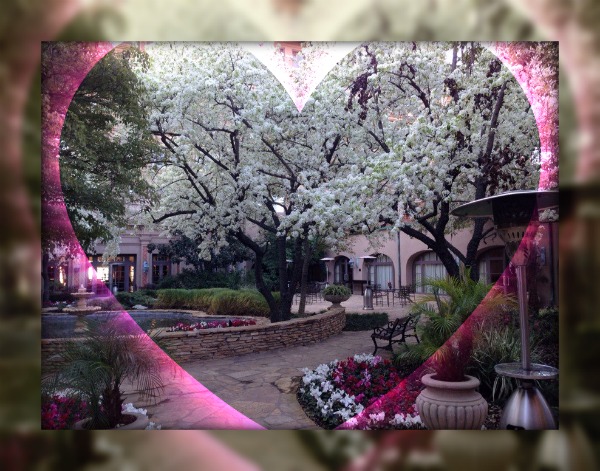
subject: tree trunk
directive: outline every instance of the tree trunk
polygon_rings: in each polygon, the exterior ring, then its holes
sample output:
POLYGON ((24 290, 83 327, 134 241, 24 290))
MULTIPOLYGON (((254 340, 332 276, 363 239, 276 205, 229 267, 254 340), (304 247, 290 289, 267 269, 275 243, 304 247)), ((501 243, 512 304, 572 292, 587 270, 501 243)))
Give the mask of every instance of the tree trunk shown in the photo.
POLYGON ((264 250, 241 230, 240 229, 237 233, 233 234, 243 245, 253 251, 255 255, 254 269, 255 277, 255 285, 257 289, 264 297, 269 307, 271 322, 278 322, 280 308, 271 291, 266 285, 264 281, 263 264, 264 250))
POLYGON ((303 258, 301 278, 300 293, 300 298, 298 312, 298 316, 304 316, 306 304, 307 284, 308 272, 310 264, 311 254, 311 246, 307 237, 303 244, 304 248, 303 253, 303 258))
POLYGON ((263 254, 255 252, 254 272, 255 274, 255 285, 257 289, 264 297, 269 307, 270 317, 271 322, 277 322, 279 314, 279 306, 270 289, 266 285, 264 281, 263 270, 262 266, 263 260, 263 254))
POLYGON ((294 241, 294 253, 291 268, 288 267, 286 247, 287 245, 287 237, 278 237, 276 244, 278 256, 279 278, 281 299, 279 316, 277 321, 282 321, 289 320, 291 316, 291 309, 293 300, 293 296, 297 286, 300 276, 300 263, 302 259, 302 244, 299 238, 294 241))
POLYGON ((122 413, 122 408, 123 398, 122 400, 118 384, 113 384, 112 387, 108 387, 104 390, 102 403, 109 421, 109 428, 115 428, 117 424, 121 421, 122 413))

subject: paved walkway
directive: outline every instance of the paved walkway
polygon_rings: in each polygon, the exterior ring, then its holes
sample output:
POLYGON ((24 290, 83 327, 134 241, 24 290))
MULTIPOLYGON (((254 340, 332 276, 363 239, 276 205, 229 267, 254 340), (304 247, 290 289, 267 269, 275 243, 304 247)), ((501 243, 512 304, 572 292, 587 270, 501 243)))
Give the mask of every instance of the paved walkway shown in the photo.
MULTIPOLYGON (((318 428, 304 413, 297 401, 295 394, 301 378, 303 368, 312 368, 335 359, 343 359, 358 353, 372 353, 374 347, 368 331, 356 332, 343 332, 319 343, 227 358, 191 362, 183 365, 184 369, 194 378, 231 406, 261 426, 270 429, 307 429, 318 428)), ((219 410, 207 411, 202 407, 184 406, 191 392, 173 379, 159 405, 145 405, 151 420, 161 424, 164 429, 193 429, 226 428, 218 419, 219 410)), ((401 305, 378 307, 372 311, 362 311, 362 296, 355 295, 344 304, 347 313, 360 312, 387 312, 391 319, 406 315, 408 308, 401 305)), ((327 301, 307 305, 307 312, 319 312, 329 306, 327 301)), ((383 357, 391 358, 390 352, 380 350, 383 357)), ((126 399, 137 404, 134 397, 126 399)))

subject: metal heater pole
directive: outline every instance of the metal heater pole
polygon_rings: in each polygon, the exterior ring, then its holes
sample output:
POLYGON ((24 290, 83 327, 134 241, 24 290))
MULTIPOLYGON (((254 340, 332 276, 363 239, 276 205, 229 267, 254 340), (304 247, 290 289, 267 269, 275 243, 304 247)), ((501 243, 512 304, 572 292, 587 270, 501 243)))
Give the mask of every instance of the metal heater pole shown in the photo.
POLYGON ((529 323, 528 310, 527 293, 526 270, 526 265, 515 265, 517 281, 521 336, 521 364, 523 369, 527 371, 531 370, 531 366, 529 342, 529 323))

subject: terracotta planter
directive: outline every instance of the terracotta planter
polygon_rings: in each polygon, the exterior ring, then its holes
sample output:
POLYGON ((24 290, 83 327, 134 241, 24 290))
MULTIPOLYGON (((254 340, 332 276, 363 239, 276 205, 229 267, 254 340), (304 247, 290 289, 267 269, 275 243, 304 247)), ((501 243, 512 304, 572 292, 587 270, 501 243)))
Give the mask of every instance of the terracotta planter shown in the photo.
MULTIPOLYGON (((135 420, 129 424, 113 429, 114 430, 143 430, 149 425, 149 420, 147 416, 143 414, 131 412, 128 412, 123 415, 135 416, 137 420, 135 420)), ((76 422, 73 426, 73 430, 86 430, 85 425, 91 418, 87 418, 76 422)))
POLYGON ((327 301, 332 303, 332 305, 327 309, 331 309, 340 308, 341 306, 341 302, 347 301, 350 297, 350 295, 337 295, 325 294, 324 296, 323 294, 323 299, 327 301))
POLYGON ((427 428, 436 430, 449 429, 467 429, 480 430, 487 416, 488 408, 487 402, 476 390, 480 383, 478 379, 467 375, 465 381, 457 382, 449 382, 433 379, 434 374, 428 374, 422 377, 422 382, 426 387, 419 395, 416 400, 416 405, 422 420, 427 428))

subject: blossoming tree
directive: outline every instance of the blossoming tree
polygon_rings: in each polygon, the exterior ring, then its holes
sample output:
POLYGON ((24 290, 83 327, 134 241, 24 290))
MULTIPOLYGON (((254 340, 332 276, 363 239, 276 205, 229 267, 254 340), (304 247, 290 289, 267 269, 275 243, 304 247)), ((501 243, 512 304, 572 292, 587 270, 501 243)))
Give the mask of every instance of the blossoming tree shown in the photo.
POLYGON ((476 255, 479 244, 493 229, 480 220, 473 223, 472 235, 465 254, 457 249, 448 236, 466 223, 450 216, 450 210, 454 205, 509 190, 536 188, 539 177, 539 141, 535 119, 524 93, 512 75, 494 55, 478 44, 419 43, 409 44, 374 43, 361 46, 340 67, 351 68, 355 77, 348 87, 346 109, 356 120, 352 131, 357 153, 363 154, 364 164, 350 168, 345 182, 330 182, 333 189, 349 188, 348 181, 356 182, 350 187, 358 190, 350 196, 371 212, 364 220, 361 230, 372 231, 384 225, 418 239, 437 254, 451 276, 459 276, 459 262, 470 268, 473 278, 478 279, 476 255))
POLYGON ((437 253, 451 275, 458 275, 460 260, 477 276, 475 257, 479 243, 489 232, 483 222, 475 222, 466 255, 460 252, 447 237, 466 223, 450 217, 451 205, 511 189, 532 188, 538 177, 538 135, 530 105, 512 75, 495 56, 477 44, 407 44, 375 43, 359 46, 334 68, 306 101, 300 113, 276 78, 253 56, 236 45, 159 44, 148 48, 153 64, 143 75, 153 103, 152 130, 164 146, 164 159, 156 168, 156 183, 163 189, 160 205, 152 210, 153 221, 165 224, 168 229, 201 241, 198 250, 207 257, 227 244, 227 237, 235 238, 254 253, 255 284, 269 304, 273 322, 289 318, 293 293, 299 281, 306 241, 318 238, 327 244, 337 244, 353 232, 372 233, 384 225, 417 238, 437 253), (267 249, 267 240, 276 237, 281 300, 278 304, 263 280, 262 261, 267 249), (293 246, 291 263, 285 245, 293 246))
POLYGON ((236 45, 161 44, 148 49, 154 63, 144 78, 152 94, 155 109, 152 120, 152 130, 165 147, 163 163, 156 167, 156 182, 163 190, 160 205, 152 210, 153 222, 162 222, 170 231, 177 231, 191 238, 202 235, 198 249, 205 258, 226 245, 228 236, 235 238, 255 254, 254 269, 256 285, 270 306, 272 322, 289 319, 292 300, 301 272, 304 242, 310 237, 327 232, 331 225, 323 212, 318 219, 301 219, 300 215, 309 209, 311 201, 301 195, 325 182, 335 178, 337 172, 346 167, 338 162, 344 145, 337 133, 323 129, 327 110, 323 106, 312 114, 299 113, 289 96, 268 70, 253 56, 236 45), (262 262, 267 249, 268 234, 274 236, 278 259, 280 302, 276 301, 264 280, 262 262), (290 241, 293 246, 291 263, 287 257, 286 247, 290 241))

